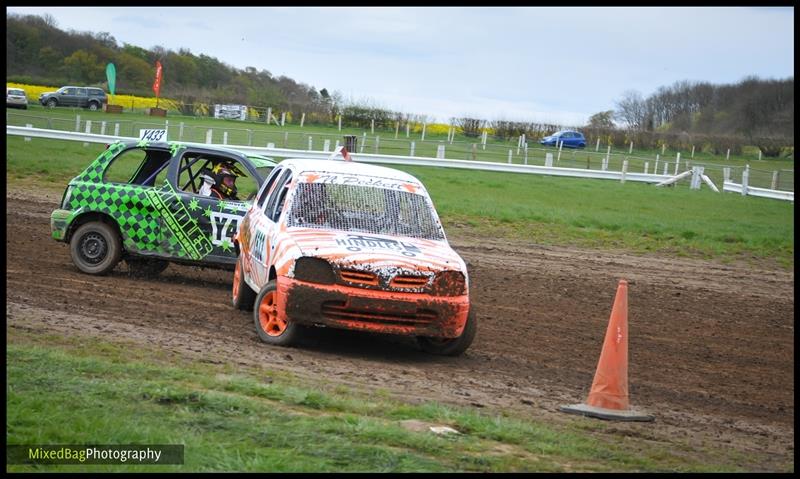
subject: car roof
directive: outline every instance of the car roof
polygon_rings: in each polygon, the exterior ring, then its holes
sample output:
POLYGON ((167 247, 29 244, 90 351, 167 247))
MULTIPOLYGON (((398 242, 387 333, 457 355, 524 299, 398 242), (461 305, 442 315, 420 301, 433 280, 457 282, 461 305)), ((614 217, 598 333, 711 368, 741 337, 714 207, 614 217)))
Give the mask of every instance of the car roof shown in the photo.
POLYGON ((390 168, 357 162, 336 160, 326 160, 295 158, 290 158, 282 161, 281 164, 294 169, 300 174, 304 172, 316 172, 327 173, 348 174, 358 176, 367 176, 378 177, 422 185, 421 182, 410 174, 390 168))
MULTIPOLYGON (((149 142, 146 144, 150 147, 158 147, 168 149, 174 144, 182 145, 196 149, 203 149, 211 151, 217 151, 232 154, 243 157, 251 156, 240 151, 215 145, 191 143, 176 141, 160 141, 158 142, 149 142)), ((126 146, 138 145, 140 140, 120 140, 120 142, 126 146)))

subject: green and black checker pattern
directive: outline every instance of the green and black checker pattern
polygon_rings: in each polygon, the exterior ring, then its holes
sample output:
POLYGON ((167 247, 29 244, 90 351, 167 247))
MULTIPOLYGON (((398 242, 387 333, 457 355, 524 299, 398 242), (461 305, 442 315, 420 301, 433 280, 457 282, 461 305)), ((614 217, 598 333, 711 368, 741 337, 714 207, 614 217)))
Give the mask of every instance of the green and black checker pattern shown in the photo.
POLYGON ((145 250, 150 251, 159 250, 159 228, 158 221, 154 217, 146 189, 137 186, 116 184, 110 185, 80 181, 74 184, 70 198, 69 209, 73 210, 82 209, 86 211, 95 211, 107 213, 116 220, 121 231, 126 249, 140 251, 145 250))

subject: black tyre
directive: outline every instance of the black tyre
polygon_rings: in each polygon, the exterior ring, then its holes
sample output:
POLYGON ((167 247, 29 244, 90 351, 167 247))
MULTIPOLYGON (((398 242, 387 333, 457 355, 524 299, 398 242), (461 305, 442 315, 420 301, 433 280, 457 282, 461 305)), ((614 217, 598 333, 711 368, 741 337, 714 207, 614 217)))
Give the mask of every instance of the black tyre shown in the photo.
POLYGON ((169 266, 169 262, 161 259, 141 258, 128 258, 125 260, 128 265, 130 275, 135 277, 150 278, 158 276, 162 272, 169 266))
POLYGON ((456 356, 461 354, 469 348, 475 336, 477 329, 477 317, 471 308, 467 318, 466 325, 461 335, 457 338, 448 339, 444 338, 420 337, 417 338, 420 347, 425 351, 431 354, 450 356, 456 356))
POLYGON ((88 105, 88 109, 91 111, 96 111, 100 108, 99 107, 98 103, 94 102, 90 102, 88 105))
POLYGON ((288 346, 294 344, 299 336, 301 328, 297 324, 292 322, 287 319, 281 320, 277 314, 277 288, 276 281, 274 280, 266 284, 261 290, 256 298, 253 314, 256 330, 260 339, 267 344, 282 346, 288 346))
POLYGON ((122 251, 121 241, 115 228, 103 222, 93 221, 79 227, 72 236, 70 243, 71 256, 74 264, 82 271, 89 274, 103 275, 112 270, 120 260, 122 251))
POLYGON ((57 101, 54 99, 50 99, 46 102, 46 106, 53 108, 57 106, 57 101))
POLYGON ((234 272, 232 291, 232 303, 235 308, 246 311, 252 311, 254 306, 254 302, 256 298, 256 294, 244 280, 244 274, 241 265, 242 260, 240 255, 237 260, 234 272))

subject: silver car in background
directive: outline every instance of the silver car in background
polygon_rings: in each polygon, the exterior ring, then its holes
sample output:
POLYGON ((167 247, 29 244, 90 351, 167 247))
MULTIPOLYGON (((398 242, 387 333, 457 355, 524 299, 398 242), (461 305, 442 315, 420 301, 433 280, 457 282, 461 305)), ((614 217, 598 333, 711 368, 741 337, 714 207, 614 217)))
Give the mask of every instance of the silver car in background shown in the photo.
POLYGON ((28 105, 28 101, 24 90, 17 88, 11 88, 7 87, 7 107, 27 109, 28 105))

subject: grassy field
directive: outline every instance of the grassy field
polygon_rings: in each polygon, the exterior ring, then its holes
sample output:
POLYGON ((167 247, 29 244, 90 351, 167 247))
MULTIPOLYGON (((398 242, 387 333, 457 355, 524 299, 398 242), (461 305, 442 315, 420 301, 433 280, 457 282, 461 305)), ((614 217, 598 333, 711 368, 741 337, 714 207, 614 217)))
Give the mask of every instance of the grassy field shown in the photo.
MULTIPOLYGON (((447 130, 440 125, 426 130, 425 141, 421 139, 421 129, 411 130, 407 139, 404 128, 396 133, 396 129, 370 131, 370 129, 344 127, 340 132, 337 126, 305 125, 302 129, 297 122, 280 127, 274 124, 182 116, 171 116, 165 119, 134 113, 110 114, 70 108, 47 109, 33 102, 27 111, 7 111, 7 124, 74 131, 76 127, 76 117, 80 116, 80 131, 85 132, 86 119, 92 121, 91 132, 101 133, 102 122, 106 122, 106 134, 113 134, 117 124, 121 136, 139 136, 139 129, 169 127, 169 139, 205 143, 208 130, 213 128, 212 143, 223 143, 227 133, 227 144, 266 146, 270 143, 284 148, 323 150, 325 140, 329 141, 331 151, 338 140, 343 143, 343 135, 355 135, 359 138, 357 150, 367 153, 377 153, 393 155, 411 155, 411 141, 414 141, 414 156, 436 157, 438 145, 444 145, 446 158, 495 162, 508 162, 509 150, 514 164, 544 165, 546 153, 553 153, 554 165, 562 167, 600 169, 608 145, 601 145, 598 153, 591 144, 584 150, 563 150, 560 156, 555 148, 543 147, 530 141, 527 154, 517 147, 517 138, 502 142, 489 136, 485 150, 480 144, 480 139, 456 135, 452 143, 447 142, 447 130)), ((649 173, 656 171, 656 154, 660 156, 657 172, 663 173, 664 160, 671 162, 667 171, 674 173, 676 155, 681 154, 681 171, 689 166, 703 166, 707 175, 721 188, 723 177, 723 167, 731 167, 734 181, 740 181, 743 168, 750 165, 750 185, 760 187, 770 188, 774 171, 779 171, 778 182, 779 189, 793 190, 794 158, 766 159, 758 160, 757 149, 745 148, 742 155, 716 156, 698 150, 691 159, 691 151, 681 151, 668 148, 664 151, 634 149, 630 154, 628 148, 612 149, 608 166, 609 170, 620 171, 624 160, 628 160, 630 172, 644 172, 646 161, 649 173)))
MULTIPOLYGON (((483 172, 441 168, 399 166, 395 168, 413 173, 427 186, 447 230, 458 234, 465 229, 479 236, 517 239, 543 244, 615 249, 643 254, 666 254, 728 261, 776 262, 786 268, 794 268, 794 205, 789 202, 730 194, 716 194, 707 189, 690 190, 684 184, 673 188, 658 188, 648 184, 505 173, 483 172)), ((27 185, 62 191, 68 181, 90 163, 103 149, 104 145, 37 139, 27 142, 20 137, 7 137, 7 183, 17 185, 27 185)))
POLYGON ((184 465, 7 465, 7 471, 90 472, 224 471, 309 472, 584 471, 741 471, 741 458, 732 452, 656 442, 618 443, 602 432, 610 426, 601 421, 583 421, 560 424, 539 422, 510 414, 492 413, 434 403, 410 404, 398 401, 382 390, 364 391, 318 381, 311 388, 308 381, 285 372, 201 362, 160 350, 127 343, 108 343, 86 338, 43 335, 10 327, 7 340, 7 444, 184 444, 184 465), (449 426, 462 434, 439 436, 428 431, 430 425, 449 426))

